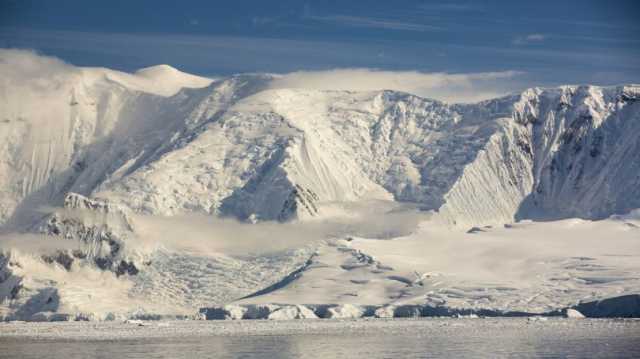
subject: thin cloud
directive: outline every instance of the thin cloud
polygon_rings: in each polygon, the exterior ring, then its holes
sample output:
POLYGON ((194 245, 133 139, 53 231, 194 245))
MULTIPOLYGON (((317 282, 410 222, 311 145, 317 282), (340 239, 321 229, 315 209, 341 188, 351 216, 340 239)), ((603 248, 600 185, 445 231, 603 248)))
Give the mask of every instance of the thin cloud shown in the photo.
POLYGON ((15 250, 21 251, 25 253, 40 254, 51 254, 60 251, 83 249, 82 243, 72 240, 62 239, 44 235, 45 234, 21 233, 5 233, 0 235, 0 254, 15 250))
MULTIPOLYGON (((3 28, 0 32, 0 46, 19 48, 39 48, 48 53, 66 53, 80 51, 86 56, 90 55, 96 65, 130 70, 162 63, 173 64, 185 69, 197 70, 198 74, 227 74, 245 72, 270 72, 285 73, 298 70, 315 70, 335 68, 363 68, 434 69, 447 72, 447 67, 437 55, 446 52, 456 71, 464 71, 459 59, 473 59, 478 66, 488 62, 502 67, 516 65, 528 72, 541 71, 542 66, 547 74, 550 64, 559 75, 552 83, 536 81, 526 86, 549 86, 567 82, 584 82, 584 74, 576 78, 576 65, 594 67, 594 71, 613 70, 627 72, 630 82, 638 72, 637 56, 632 53, 633 46, 615 52, 594 48, 549 48, 542 46, 514 46, 510 43, 504 44, 479 45, 448 43, 426 46, 424 41, 376 41, 347 42, 240 36, 106 33, 3 28), (572 66, 567 65, 569 59, 572 66)), ((560 39, 559 35, 553 34, 553 39, 560 39)))
POLYGON ((384 71, 372 69, 358 68, 360 69, 338 69, 323 71, 301 71, 285 74, 273 81, 271 85, 272 88, 301 88, 323 90, 340 90, 361 91, 394 90, 410 93, 423 97, 430 98, 452 103, 462 103, 475 102, 501 96, 512 92, 518 88, 516 81, 521 72, 515 71, 490 72, 458 74, 442 73, 429 73, 414 71, 384 71))
POLYGON ((80 75, 81 70, 54 57, 41 56, 31 50, 18 50, 0 49, 0 118, 20 118, 31 121, 38 119, 38 125, 48 124, 52 113, 64 113, 64 108, 68 108, 68 103, 63 103, 51 100, 46 94, 55 93, 69 94, 71 90, 69 86, 69 79, 80 75), (31 113, 31 117, 27 119, 22 118, 23 113, 31 113))
POLYGON ((324 22, 329 22, 346 26, 354 27, 388 29, 393 30, 410 31, 423 32, 444 30, 440 27, 430 25, 407 22, 402 22, 385 19, 379 19, 367 17, 363 17, 344 15, 332 15, 330 16, 314 16, 308 17, 311 19, 324 22))
POLYGON ((613 44, 626 44, 635 45, 640 44, 640 39, 627 38, 611 37, 586 36, 574 35, 560 35, 554 34, 554 39, 559 39, 577 41, 596 43, 613 44))
MULTIPOLYGON (((274 88, 298 88, 326 90, 374 91, 379 90, 395 90, 452 103, 475 102, 500 96, 522 89, 520 78, 523 72, 513 71, 461 73, 406 71, 387 71, 368 68, 338 68, 329 70, 287 72, 275 77, 269 87, 274 88)), ((35 95, 34 101, 42 101, 40 94, 62 87, 69 75, 82 73, 80 68, 67 64, 57 58, 39 55, 32 51, 24 50, 0 50, 0 79, 1 86, 12 91, 4 96, 17 99, 35 95)), ((0 112, 20 112, 19 108, 12 108, 5 106, 0 112)), ((18 104, 33 102, 9 101, 18 104)))
POLYGON ((332 238, 343 238, 349 236, 384 239, 408 235, 418 228, 419 223, 430 217, 430 213, 420 211, 411 204, 402 204, 386 201, 367 201, 361 204, 347 204, 350 216, 338 216, 315 221, 282 223, 276 222, 261 222, 250 224, 227 218, 219 218, 196 214, 187 214, 168 217, 145 215, 135 215, 134 219, 138 240, 127 245, 143 251, 151 252, 159 247, 175 250, 204 254, 223 253, 229 255, 263 254, 284 251, 309 245, 314 245, 321 241, 332 238))
POLYGON ((637 23, 633 24, 625 23, 620 23, 609 21, 584 21, 572 19, 544 18, 535 18, 533 19, 518 19, 518 21, 541 22, 561 24, 562 26, 596 28, 605 29, 622 29, 629 30, 630 27, 636 29, 640 29, 637 23))
POLYGON ((524 36, 517 37, 513 40, 513 44, 518 45, 523 45, 536 42, 541 42, 545 40, 546 36, 542 34, 536 34, 531 34, 524 36))
POLYGON ((420 9, 428 11, 436 11, 440 12, 444 11, 451 12, 466 12, 479 10, 483 9, 477 4, 467 3, 442 3, 438 4, 423 4, 419 6, 420 9))
POLYGON ((278 17, 257 16, 255 16, 251 18, 251 23, 253 27, 258 27, 276 23, 278 21, 278 17))
POLYGON ((527 41, 543 41, 545 38, 545 36, 541 34, 530 34, 532 35, 528 35, 526 38, 527 41))

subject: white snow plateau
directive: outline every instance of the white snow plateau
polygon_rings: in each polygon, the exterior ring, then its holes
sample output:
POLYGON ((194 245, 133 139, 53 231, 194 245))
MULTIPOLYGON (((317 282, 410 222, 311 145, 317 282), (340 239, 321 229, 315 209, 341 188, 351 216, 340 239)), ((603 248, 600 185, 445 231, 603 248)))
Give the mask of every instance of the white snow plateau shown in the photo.
POLYGON ((521 93, 471 104, 450 104, 396 91, 336 91, 274 86, 279 74, 245 74, 212 79, 187 74, 164 64, 129 73, 101 68, 80 68, 46 57, 9 49, 0 53, 0 320, 99 320, 159 318, 285 319, 424 316, 429 315, 561 315, 578 311, 587 316, 640 316, 640 85, 529 88, 521 93))

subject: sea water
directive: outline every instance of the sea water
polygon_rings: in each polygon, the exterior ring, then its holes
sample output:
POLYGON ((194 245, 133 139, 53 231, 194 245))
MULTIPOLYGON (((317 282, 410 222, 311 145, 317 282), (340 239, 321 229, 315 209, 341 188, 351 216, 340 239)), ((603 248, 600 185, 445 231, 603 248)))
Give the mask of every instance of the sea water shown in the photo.
POLYGON ((640 358, 640 320, 594 320, 504 318, 494 319, 447 319, 386 320, 305 320, 277 322, 273 321, 217 321, 117 323, 0 323, 0 358, 62 358, 66 359, 87 358, 359 358, 428 358, 432 357, 479 358, 521 357, 542 358, 640 358))

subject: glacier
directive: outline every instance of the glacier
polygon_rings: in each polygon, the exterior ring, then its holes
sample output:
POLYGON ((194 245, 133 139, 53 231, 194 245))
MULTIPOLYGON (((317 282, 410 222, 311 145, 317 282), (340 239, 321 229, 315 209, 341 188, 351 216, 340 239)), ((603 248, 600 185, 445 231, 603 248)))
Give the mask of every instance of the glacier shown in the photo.
POLYGON ((273 87, 278 74, 243 74, 212 79, 186 74, 165 64, 129 73, 101 68, 80 68, 42 57, 29 69, 36 75, 4 78, 0 84, 0 219, 2 243, 0 259, 0 317, 6 319, 97 319, 202 316, 198 309, 237 306, 228 317, 242 317, 243 306, 285 304, 267 312, 275 318, 364 315, 365 311, 393 317, 394 308, 446 307, 450 310, 487 310, 497 312, 548 313, 592 300, 640 293, 640 280, 637 276, 640 232, 636 214, 640 204, 640 85, 532 88, 517 94, 471 104, 450 104, 396 91, 339 91, 273 87), (503 261, 518 263, 502 268, 503 261))

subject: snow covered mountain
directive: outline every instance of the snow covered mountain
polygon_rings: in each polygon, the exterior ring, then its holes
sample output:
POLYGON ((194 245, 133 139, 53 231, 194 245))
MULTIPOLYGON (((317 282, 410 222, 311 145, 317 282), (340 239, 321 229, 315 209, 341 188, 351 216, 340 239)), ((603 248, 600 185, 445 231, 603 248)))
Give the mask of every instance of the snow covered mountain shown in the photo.
POLYGON ((424 210, 435 210, 448 223, 464 226, 498 224, 524 218, 601 218, 640 207, 640 144, 637 140, 640 86, 602 88, 590 86, 568 86, 555 89, 530 89, 521 94, 471 105, 452 105, 391 91, 361 93, 269 88, 270 75, 242 75, 211 82, 181 73, 164 65, 130 75, 101 69, 79 69, 58 79, 55 87, 41 91, 42 105, 32 106, 9 96, 2 107, 1 221, 20 224, 37 205, 60 206, 67 192, 111 199, 138 213, 173 215, 188 212, 228 215, 242 219, 283 220, 323 215, 323 203, 381 199, 418 203, 424 210), (155 86, 164 75, 169 85, 155 86), (185 86, 205 86, 198 89, 176 89, 185 86))
MULTIPOLYGON (((314 222, 344 217, 347 205, 376 201, 409 204, 430 215, 431 221, 453 229, 501 225, 523 219, 552 220, 567 218, 602 219, 640 207, 640 86, 566 86, 549 89, 532 88, 519 94, 473 104, 450 104, 393 91, 360 92, 273 88, 269 85, 278 75, 246 74, 213 80, 186 74, 164 64, 129 74, 111 70, 60 65, 54 72, 17 82, 11 79, 0 82, 0 221, 5 231, 40 232, 82 243, 84 247, 45 258, 68 269, 74 261, 91 263, 90 277, 103 271, 135 279, 121 293, 165 293, 154 308, 155 313, 202 306, 209 300, 220 304, 248 295, 276 282, 306 262, 314 250, 299 249, 272 257, 236 258, 225 256, 206 257, 174 252, 144 252, 134 245, 140 235, 133 217, 143 215, 166 216, 201 215, 233 218, 246 222, 314 222), (188 280, 180 281, 191 272, 210 273, 216 279, 203 289, 188 280), (210 270, 210 262, 244 275, 225 282, 223 270, 210 270), (156 309, 168 302, 175 303, 171 310, 156 309), (175 267, 179 262, 193 263, 193 268, 175 267), (230 291, 224 296, 214 294, 224 287, 230 291)), ((33 284, 29 293, 28 272, 10 268, 15 254, 3 254, 0 299, 8 303, 7 316, 28 317, 18 312, 31 305, 29 316, 60 300, 60 285, 33 284)))

